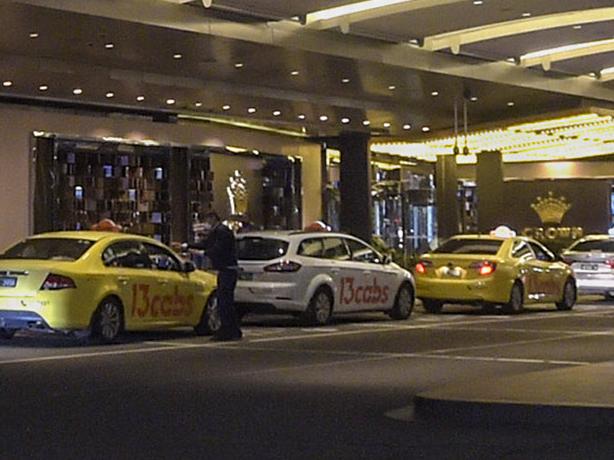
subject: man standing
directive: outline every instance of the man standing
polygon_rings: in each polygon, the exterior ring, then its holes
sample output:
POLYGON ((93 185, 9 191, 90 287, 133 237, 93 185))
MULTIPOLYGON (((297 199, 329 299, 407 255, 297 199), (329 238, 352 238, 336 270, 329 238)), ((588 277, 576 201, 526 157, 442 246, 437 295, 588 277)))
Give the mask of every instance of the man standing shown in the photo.
POLYGON ((233 231, 222 223, 220 218, 216 212, 210 211, 204 215, 203 227, 206 238, 196 243, 186 245, 190 248, 203 250, 205 255, 211 260, 212 268, 217 271, 217 289, 218 307, 221 323, 220 330, 215 333, 212 340, 221 341, 230 341, 242 339, 242 333, 234 306, 234 290, 237 282, 238 270, 235 239, 233 231))

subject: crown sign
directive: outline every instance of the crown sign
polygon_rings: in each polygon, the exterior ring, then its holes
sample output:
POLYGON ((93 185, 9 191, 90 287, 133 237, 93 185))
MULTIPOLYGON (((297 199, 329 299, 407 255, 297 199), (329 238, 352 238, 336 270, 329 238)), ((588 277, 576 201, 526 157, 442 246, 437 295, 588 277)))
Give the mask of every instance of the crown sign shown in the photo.
POLYGON ((542 223, 560 224, 564 216, 572 206, 572 205, 567 202, 565 197, 555 198, 552 192, 549 192, 547 197, 538 197, 531 207, 538 215, 542 223))

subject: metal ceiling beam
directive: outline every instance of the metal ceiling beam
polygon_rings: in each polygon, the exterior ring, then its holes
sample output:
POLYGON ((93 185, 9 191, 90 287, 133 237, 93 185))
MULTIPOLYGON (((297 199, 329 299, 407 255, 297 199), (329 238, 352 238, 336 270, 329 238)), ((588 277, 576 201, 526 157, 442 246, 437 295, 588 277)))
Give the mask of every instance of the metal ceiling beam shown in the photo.
POLYGON ((554 48, 534 52, 523 55, 520 59, 520 64, 525 67, 529 67, 537 65, 541 65, 545 71, 550 70, 552 63, 564 60, 586 57, 591 55, 614 52, 614 38, 611 39, 581 43, 554 48))
POLYGON ((555 78, 518 66, 503 62, 485 62, 481 60, 435 53, 404 44, 390 44, 351 35, 341 36, 336 32, 311 30, 290 21, 286 21, 263 24, 241 24, 206 17, 204 7, 201 14, 195 13, 200 10, 153 0, 101 0, 85 2, 81 0, 12 0, 16 2, 119 20, 244 41, 257 44, 274 46, 344 58, 390 65, 411 70, 416 70, 525 88, 552 92, 586 98, 614 102, 614 89, 589 78, 555 78))
POLYGON ((437 51, 443 49, 450 48, 454 54, 458 54, 462 45, 516 35, 576 25, 610 21, 614 21, 614 7, 607 7, 553 14, 486 25, 425 37, 423 47, 430 51, 437 51))
POLYGON ((347 33, 351 24, 355 23, 413 11, 456 3, 467 0, 367 0, 327 9, 317 11, 307 14, 306 19, 306 26, 317 30, 330 29, 336 27, 341 27, 342 32, 347 33))

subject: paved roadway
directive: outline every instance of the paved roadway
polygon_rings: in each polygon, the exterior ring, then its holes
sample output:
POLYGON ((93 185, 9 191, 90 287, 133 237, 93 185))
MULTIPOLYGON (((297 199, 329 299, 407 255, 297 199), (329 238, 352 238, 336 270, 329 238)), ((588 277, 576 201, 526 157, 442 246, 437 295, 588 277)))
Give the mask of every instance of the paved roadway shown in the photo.
POLYGON ((120 345, 94 346, 57 336, 18 336, 0 346, 0 459, 40 458, 225 459, 460 458, 526 459, 531 458, 614 458, 614 436, 611 429, 556 426, 502 425, 487 423, 463 424, 450 420, 424 420, 413 416, 411 403, 415 394, 447 384, 470 385, 488 378, 614 361, 614 304, 588 297, 570 313, 535 306, 520 316, 486 313, 466 307, 452 307, 440 315, 426 315, 418 305, 409 321, 395 322, 378 313, 342 317, 328 327, 305 329, 290 318, 247 316, 243 342, 218 344, 183 331, 129 335, 120 345))

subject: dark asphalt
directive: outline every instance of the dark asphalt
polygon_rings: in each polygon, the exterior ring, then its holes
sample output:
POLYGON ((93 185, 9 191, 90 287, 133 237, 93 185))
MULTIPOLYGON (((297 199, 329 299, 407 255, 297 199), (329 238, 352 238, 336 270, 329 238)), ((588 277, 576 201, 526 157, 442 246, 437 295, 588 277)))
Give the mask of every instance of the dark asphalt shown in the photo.
POLYGON ((450 419, 418 419, 412 416, 411 404, 416 394, 451 384, 467 385, 487 379, 614 361, 614 304, 589 298, 570 313, 535 307, 516 317, 485 313, 465 307, 455 307, 439 315, 425 315, 418 306, 409 321, 395 322, 378 313, 343 317, 326 328, 304 329, 291 318, 247 317, 244 342, 227 344, 213 343, 184 331, 128 335, 120 345, 94 346, 62 337, 21 335, 0 344, 0 459, 65 459, 80 458, 174 459, 195 458, 252 459, 428 458, 439 459, 614 458, 614 434, 611 427, 593 428, 524 424, 498 424, 491 421, 462 424, 450 419))

